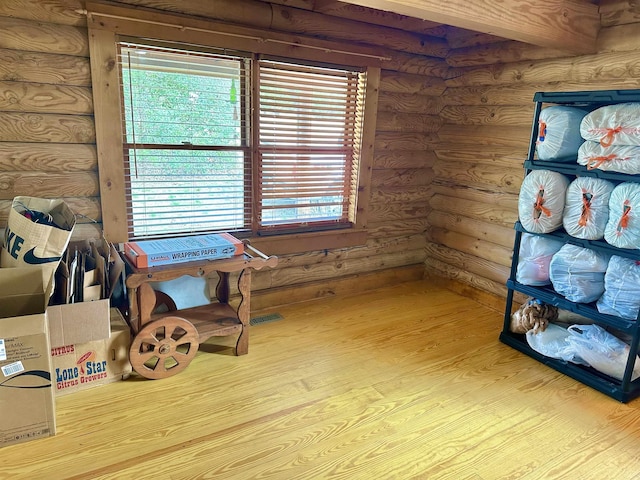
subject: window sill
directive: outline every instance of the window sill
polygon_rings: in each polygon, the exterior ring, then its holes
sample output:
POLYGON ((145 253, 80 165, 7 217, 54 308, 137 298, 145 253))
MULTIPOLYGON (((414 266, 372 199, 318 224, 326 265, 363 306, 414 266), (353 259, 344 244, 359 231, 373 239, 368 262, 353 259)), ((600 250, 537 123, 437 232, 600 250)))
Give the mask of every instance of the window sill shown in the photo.
POLYGON ((367 231, 359 229, 351 229, 349 230, 340 230, 316 232, 294 234, 263 237, 254 237, 250 238, 251 245, 257 249, 268 255, 283 255, 308 252, 359 246, 364 245, 367 239, 367 231))

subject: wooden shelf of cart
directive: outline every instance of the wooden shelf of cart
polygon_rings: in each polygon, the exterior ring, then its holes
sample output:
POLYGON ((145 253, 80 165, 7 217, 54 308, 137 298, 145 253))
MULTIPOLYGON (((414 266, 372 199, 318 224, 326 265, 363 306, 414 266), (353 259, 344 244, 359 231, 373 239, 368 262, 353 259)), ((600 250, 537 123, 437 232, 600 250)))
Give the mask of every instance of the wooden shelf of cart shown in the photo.
POLYGON ((130 352, 130 361, 135 371, 146 378, 155 379, 165 378, 176 374, 185 369, 196 354, 199 344, 212 337, 238 335, 235 350, 236 356, 248 353, 250 311, 251 270, 277 266, 278 259, 274 256, 268 256, 245 243, 245 253, 231 258, 215 260, 190 262, 147 268, 136 268, 126 259, 128 266, 126 282, 130 307, 129 321, 133 336, 130 352), (172 299, 165 294, 155 291, 149 283, 172 280, 184 276, 202 277, 217 272, 219 279, 216 289, 217 301, 206 305, 177 310, 172 299), (230 294, 230 273, 239 272, 238 289, 241 299, 237 309, 229 304, 230 294), (153 313, 163 304, 167 308, 165 313, 153 313))

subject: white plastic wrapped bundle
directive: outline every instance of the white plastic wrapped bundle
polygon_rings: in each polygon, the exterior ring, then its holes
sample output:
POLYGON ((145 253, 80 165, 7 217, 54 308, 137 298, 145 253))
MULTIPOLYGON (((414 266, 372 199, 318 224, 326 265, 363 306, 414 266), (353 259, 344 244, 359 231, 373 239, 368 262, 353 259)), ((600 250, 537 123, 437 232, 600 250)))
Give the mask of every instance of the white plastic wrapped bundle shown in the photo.
POLYGON ((586 111, 575 107, 565 106, 551 106, 542 110, 539 117, 538 138, 536 145, 538 159, 548 161, 552 160, 559 161, 574 161, 579 148, 583 142, 580 131, 581 121, 587 113, 586 111))
POLYGON ((640 249, 640 184, 629 182, 624 182, 615 187, 610 196, 609 205, 609 218, 605 228, 604 237, 606 242, 618 248, 636 249, 640 249))
POLYGON ((602 146, 619 145, 640 145, 640 103, 622 103, 618 104, 601 107, 587 114, 582 120, 580 129, 582 137, 586 140, 600 142, 602 146))
POLYGON ((523 233, 520 246, 516 279, 520 284, 538 286, 551 284, 549 276, 549 265, 554 254, 559 251, 563 244, 561 241, 549 238, 531 234, 523 233))
POLYGON ((628 174, 640 174, 640 146, 620 145, 612 145, 604 148, 599 142, 589 141, 585 141, 578 150, 577 163, 586 166, 588 170, 595 169, 617 172, 628 174))
POLYGON ((530 232, 537 233, 548 233, 554 231, 562 225, 562 217, 565 201, 565 195, 569 180, 560 173, 548 170, 533 170, 525 178, 521 186, 518 202, 519 219, 525 229, 530 232))
POLYGON ((611 192, 614 188, 614 184, 606 180, 588 177, 578 177, 570 183, 566 191, 565 206, 563 214, 563 225, 567 233, 575 237, 590 240, 597 240, 603 238, 604 232, 609 216, 609 201, 611 192))
MULTIPOLYGON (((591 325, 573 325, 568 328, 569 336, 566 340, 569 346, 569 351, 595 369, 612 377, 622 380, 629 357, 630 349, 629 345, 614 335, 608 332, 597 324, 591 325)), ((636 355, 631 376, 633 381, 640 376, 640 359, 636 355)))
POLYGON ((550 323, 544 331, 535 332, 531 330, 526 333, 526 339, 529 345, 532 349, 545 356, 584 365, 590 365, 577 355, 574 348, 569 343, 570 332, 561 326, 550 323))
POLYGON ((563 296, 569 301, 585 303, 596 301, 604 291, 604 276, 609 260, 608 255, 589 249, 566 243, 553 257, 550 263, 550 278, 555 291, 563 296))
POLYGON ((636 320, 640 309, 640 262, 629 258, 613 255, 610 260, 604 279, 605 285, 605 291, 597 303, 598 312, 613 315, 632 320, 636 320))

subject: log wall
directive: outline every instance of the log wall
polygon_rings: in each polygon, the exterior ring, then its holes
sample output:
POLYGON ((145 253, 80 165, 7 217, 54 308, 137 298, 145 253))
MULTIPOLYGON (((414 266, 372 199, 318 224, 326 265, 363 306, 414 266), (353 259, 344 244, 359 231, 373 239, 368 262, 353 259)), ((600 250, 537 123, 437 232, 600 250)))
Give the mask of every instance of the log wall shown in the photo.
POLYGON ((429 215, 427 272, 451 279, 450 285, 486 301, 488 292, 495 299, 505 298, 514 233, 513 225, 517 218, 517 199, 524 173, 523 165, 528 149, 534 110, 533 96, 536 91, 561 91, 640 88, 640 9, 635 2, 619 0, 600 0, 601 26, 597 54, 580 56, 571 55, 559 49, 547 49, 510 41, 497 43, 494 38, 478 45, 455 48, 452 41, 447 61, 451 68, 441 100, 440 117, 444 123, 438 132, 439 142, 434 148, 435 159, 429 215))
MULTIPOLYGON (((253 27, 350 43, 356 42, 375 47, 389 59, 382 72, 368 225, 370 232, 366 245, 355 248, 332 250, 280 257, 278 269, 254 272, 252 307, 296 301, 356 291, 422 277, 424 270, 427 222, 435 156, 431 146, 443 122, 439 97, 445 89, 444 79, 449 68, 444 59, 448 50, 444 28, 418 20, 403 21, 402 17, 333 2, 323 2, 316 8, 312 2, 237 0, 122 0, 118 4, 152 8, 253 27), (406 28, 396 28, 400 21, 406 28)), ((86 238, 99 236, 101 215, 87 28, 81 0, 1 0, 0 5, 0 229, 5 227, 13 196, 63 197, 80 217, 73 237, 86 238)))
MULTIPOLYGON (((281 256, 279 268, 254 274, 254 307, 353 292, 423 276, 423 272, 445 278, 451 287, 497 307, 506 294, 504 283, 508 275, 517 202, 533 114, 534 91, 638 88, 640 73, 640 9, 631 0, 600 0, 602 27, 596 55, 574 56, 559 49, 545 49, 333 1, 289 0, 211 0, 121 0, 119 4, 152 8, 258 28, 376 47, 389 58, 382 70, 370 204, 369 241, 362 247, 281 256)), ((3 0, 0 4, 0 230, 5 226, 12 198, 17 195, 63 197, 80 216, 75 236, 85 238, 99 235, 101 217, 86 20, 82 0, 3 0)))

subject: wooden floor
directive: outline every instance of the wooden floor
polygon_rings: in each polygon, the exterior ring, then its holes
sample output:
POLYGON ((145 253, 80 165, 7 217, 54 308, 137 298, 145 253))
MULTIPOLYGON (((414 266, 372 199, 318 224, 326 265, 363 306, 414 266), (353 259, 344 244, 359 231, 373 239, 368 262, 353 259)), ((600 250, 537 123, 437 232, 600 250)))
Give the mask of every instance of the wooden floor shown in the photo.
POLYGON ((185 372, 163 380, 130 379, 59 398, 57 404, 57 436, 0 449, 0 479, 274 479, 571 479, 640 479, 640 399, 623 405, 550 369, 497 341, 502 322, 501 314, 427 282, 415 282, 368 293, 277 309, 284 319, 252 327, 249 355, 233 357, 229 348, 205 344, 185 372))

